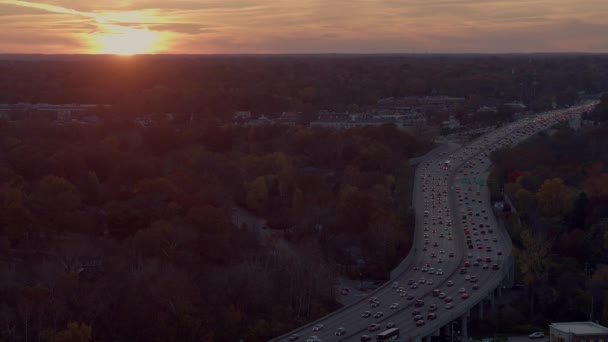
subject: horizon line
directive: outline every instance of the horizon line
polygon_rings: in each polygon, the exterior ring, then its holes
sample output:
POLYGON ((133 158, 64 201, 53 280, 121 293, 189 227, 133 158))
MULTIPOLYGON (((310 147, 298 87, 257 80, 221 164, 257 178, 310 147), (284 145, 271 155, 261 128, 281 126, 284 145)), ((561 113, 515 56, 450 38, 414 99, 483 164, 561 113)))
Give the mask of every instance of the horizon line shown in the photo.
POLYGON ((179 53, 148 53, 125 55, 114 54, 82 53, 33 53, 11 52, 0 52, 0 56, 89 56, 93 57, 98 56, 110 56, 123 58, 127 59, 132 57, 143 56, 299 56, 303 55, 314 56, 334 56, 339 55, 350 56, 367 56, 406 55, 529 55, 552 54, 587 55, 608 55, 608 51, 604 52, 565 51, 537 51, 535 52, 299 52, 277 53, 179 53))

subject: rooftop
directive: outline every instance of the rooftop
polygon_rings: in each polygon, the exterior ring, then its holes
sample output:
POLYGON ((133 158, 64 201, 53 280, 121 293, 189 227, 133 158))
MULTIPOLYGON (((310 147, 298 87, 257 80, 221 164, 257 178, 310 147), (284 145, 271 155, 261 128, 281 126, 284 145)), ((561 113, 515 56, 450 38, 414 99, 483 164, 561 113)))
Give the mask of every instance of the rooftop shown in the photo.
POLYGON ((551 327, 566 333, 570 332, 574 334, 581 335, 604 334, 608 334, 608 328, 598 324, 588 321, 586 322, 575 322, 553 323, 552 322, 551 327))

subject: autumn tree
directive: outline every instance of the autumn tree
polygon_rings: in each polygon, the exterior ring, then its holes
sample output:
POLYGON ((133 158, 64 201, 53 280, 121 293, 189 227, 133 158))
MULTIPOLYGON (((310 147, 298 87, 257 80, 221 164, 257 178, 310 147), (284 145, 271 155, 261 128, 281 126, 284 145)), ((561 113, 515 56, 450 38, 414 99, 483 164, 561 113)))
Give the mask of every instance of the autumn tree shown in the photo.
POLYGON ((518 258, 519 266, 524 278, 524 281, 531 293, 530 302, 531 311, 534 312, 534 303, 536 295, 541 288, 546 284, 548 275, 547 270, 549 261, 548 257, 552 247, 545 237, 538 235, 534 235, 528 230, 524 230, 521 234, 521 238, 523 246, 518 258))
POLYGON ((535 196, 538 204, 544 215, 549 218, 557 218, 572 211, 572 205, 577 194, 575 190, 565 185, 563 181, 559 178, 554 178, 552 179, 547 179, 542 185, 535 196))
POLYGON ((260 176, 253 181, 249 183, 246 187, 246 202, 248 207, 253 210, 259 213, 262 213, 266 210, 269 198, 269 190, 266 177, 260 176))
POLYGON ((91 341, 92 337, 92 328, 84 323, 72 322, 67 324, 67 328, 54 334, 49 340, 52 342, 87 342, 91 341))
POLYGON ((59 177, 52 175, 45 177, 36 184, 32 193, 29 198, 29 201, 33 211, 39 215, 39 220, 43 217, 42 225, 57 230, 70 230, 75 227, 70 227, 74 221, 76 212, 80 207, 82 196, 78 190, 71 182, 64 178, 59 177))

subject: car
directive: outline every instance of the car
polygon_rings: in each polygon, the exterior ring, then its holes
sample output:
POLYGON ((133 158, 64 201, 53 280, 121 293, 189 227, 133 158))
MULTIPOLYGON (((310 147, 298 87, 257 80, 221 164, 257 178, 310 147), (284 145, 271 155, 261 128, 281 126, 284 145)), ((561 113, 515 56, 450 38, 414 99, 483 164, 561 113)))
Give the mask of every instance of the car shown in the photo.
POLYGON ((452 252, 450 252, 449 255, 449 257, 453 257, 456 255, 452 252))
POLYGON ((439 289, 434 289, 432 292, 432 296, 437 297, 439 295, 440 291, 439 289))
POLYGON ((447 303, 449 303, 453 301, 452 297, 448 296, 446 297, 445 297, 444 301, 447 303))
POLYGON ((368 326, 368 331, 373 332, 378 330, 382 327, 378 324, 375 323, 368 326))
POLYGON ((481 267, 484 269, 489 269, 489 265, 487 264, 485 264, 481 267))
POLYGON ((341 290, 341 294, 344 295, 348 295, 349 293, 349 289, 347 288, 342 288, 341 290))
POLYGON ((479 289, 479 285, 475 284, 472 286, 473 291, 474 290, 475 290, 479 289))
POLYGON ((426 282, 425 278, 420 278, 418 282, 421 284, 424 284, 426 282))
POLYGON ((454 284, 454 282, 450 280, 447 282, 447 286, 453 286, 454 284))
POLYGON ((438 297, 441 299, 443 299, 447 296, 446 293, 442 292, 441 292, 438 297))
POLYGON ((383 312, 379 311, 375 313, 373 317, 375 318, 379 318, 383 317, 383 312))
POLYGON ((374 308, 378 307, 380 304, 380 302, 376 301, 378 302, 375 302, 371 303, 371 307, 374 308))
POLYGON ((475 283, 478 281, 477 277, 473 275, 472 277, 471 275, 470 282, 475 283))
POLYGON ((370 336, 366 335, 362 335, 360 338, 360 341, 363 342, 368 342, 372 341, 372 338, 370 336))
POLYGON ((453 303, 447 303, 444 307, 447 309, 452 309, 454 307, 453 303))
POLYGON ((393 282, 392 285, 392 289, 396 289, 399 288, 399 283, 397 282, 393 282))
POLYGON ((424 301, 422 300, 416 300, 415 305, 413 306, 417 307, 421 307, 424 306, 424 301))
POLYGON ((543 336, 545 336, 543 332, 535 332, 529 335, 528 336, 529 339, 540 339, 545 337, 543 336))
POLYGON ((324 325, 322 324, 318 324, 316 325, 311 329, 314 331, 319 331, 323 329, 324 325))
POLYGON ((360 316, 363 318, 367 318, 371 316, 371 312, 370 311, 366 311, 360 316))
POLYGON ((305 341, 310 342, 321 342, 321 340, 318 336, 314 335, 312 336, 311 336, 305 341))
POLYGON ((406 296, 406 300, 413 300, 415 298, 413 294, 409 294, 406 296))
POLYGON ((461 268, 459 272, 461 274, 466 274, 467 272, 466 268, 461 268))
POLYGON ((435 320, 437 317, 438 316, 434 313, 429 313, 427 316, 427 320, 435 320))
POLYGON ((346 334, 346 329, 342 327, 339 327, 337 331, 335 333, 336 336, 341 336, 345 334, 346 334))
POLYGON ((469 296, 468 293, 462 293, 461 297, 462 299, 466 299, 470 297, 469 296))
POLYGON ((414 322, 418 321, 419 320, 423 319, 423 316, 421 315, 417 315, 413 317, 414 322))
POLYGON ((396 324, 393 322, 388 322, 386 325, 386 329, 390 329, 396 327, 396 324))
POLYGON ((368 302, 371 303, 378 301, 377 297, 371 297, 368 302))
POLYGON ((299 339, 299 336, 297 334, 293 334, 289 336, 288 340, 291 341, 295 341, 299 339))
POLYGON ((468 281, 471 279, 471 276, 467 274, 465 277, 465 280, 468 281))
POLYGON ((425 321, 423 320, 420 320, 416 321, 416 326, 419 327, 423 326, 425 325, 425 321))
POLYGON ((428 309, 430 312, 434 312, 437 308, 437 305, 433 303, 434 304, 430 304, 428 309))
POLYGON ((415 284, 410 285, 410 289, 415 289, 419 286, 418 285, 414 283, 415 284))
POLYGON ((465 293, 466 291, 466 289, 464 288, 460 288, 459 291, 459 293, 465 293))
POLYGON ((433 280, 432 279, 428 279, 426 282, 427 285, 432 285, 433 284, 433 280))
POLYGON ((393 303, 388 307, 393 310, 398 308, 399 306, 399 304, 397 303, 393 303))
POLYGON ((421 310, 417 309, 414 309, 412 312, 412 316, 416 316, 421 314, 421 310))
POLYGON ((492 269, 493 270, 498 270, 499 268, 498 264, 493 264, 492 269))
MULTIPOLYGON (((442 269, 437 269, 436 274, 439 275, 443 275, 443 273, 442 269)), ((439 259, 439 262, 442 262, 443 260, 444 259, 439 259)))

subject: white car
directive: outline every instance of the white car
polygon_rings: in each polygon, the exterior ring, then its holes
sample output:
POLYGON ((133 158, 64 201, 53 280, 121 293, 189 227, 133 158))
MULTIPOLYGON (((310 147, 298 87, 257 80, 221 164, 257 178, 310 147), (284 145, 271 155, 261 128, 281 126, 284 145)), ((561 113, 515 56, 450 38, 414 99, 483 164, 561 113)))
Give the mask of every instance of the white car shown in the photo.
POLYGON ((397 309, 399 306, 399 304, 397 303, 393 303, 388 307, 391 309, 397 309))
POLYGON ((531 334, 527 337, 530 339, 537 339, 544 338, 544 336, 545 336, 543 332, 535 332, 531 334))
POLYGON ((319 325, 315 325, 312 329, 314 331, 319 331, 323 329, 324 325, 322 324, 317 324, 319 325))

